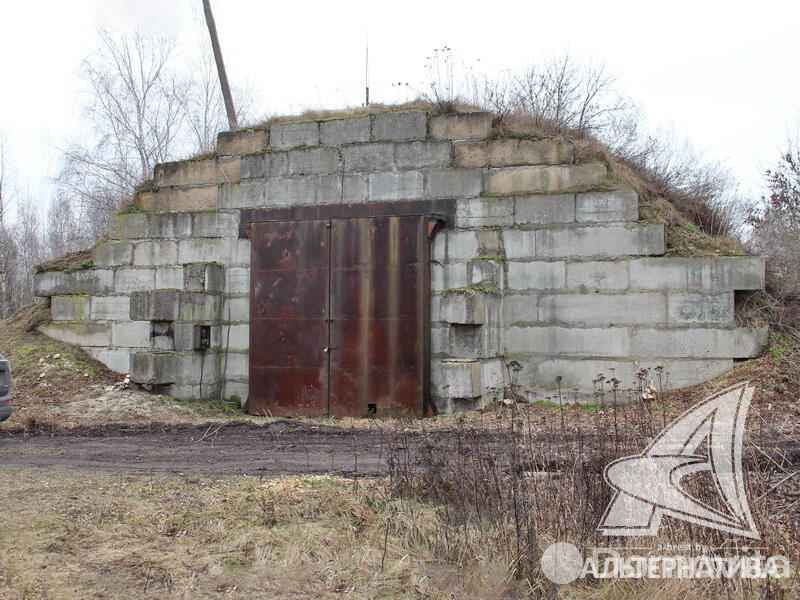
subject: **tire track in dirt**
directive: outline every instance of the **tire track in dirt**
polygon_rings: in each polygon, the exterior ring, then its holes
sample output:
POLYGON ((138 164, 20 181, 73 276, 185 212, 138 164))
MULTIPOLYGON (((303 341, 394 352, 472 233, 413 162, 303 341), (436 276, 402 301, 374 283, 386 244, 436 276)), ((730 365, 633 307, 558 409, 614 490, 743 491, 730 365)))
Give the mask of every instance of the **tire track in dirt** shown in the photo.
POLYGON ((199 425, 109 425, 56 430, 42 429, 17 433, 0 432, 0 465, 26 467, 59 467, 116 471, 143 471, 206 474, 240 474, 335 473, 350 476, 377 476, 388 472, 386 449, 392 436, 376 429, 346 429, 288 421, 281 421, 262 425, 244 421, 199 425))
MULTIPOLYGON (((100 470, 118 472, 190 473, 200 475, 233 474, 337 474, 350 477, 369 477, 389 475, 390 455, 416 470, 428 457, 477 452, 485 456, 503 454, 511 439, 507 431, 499 429, 454 429, 440 428, 404 430, 393 428, 344 428, 287 420, 267 424, 239 421, 198 425, 153 423, 149 425, 112 424, 66 429, 41 428, 18 432, 0 430, 0 467, 34 467, 100 470)), ((544 429, 529 440, 545 450, 532 461, 516 463, 515 468, 537 471, 555 471, 576 466, 576 456, 584 469, 601 473, 608 457, 607 452, 596 452, 598 436, 582 431, 579 444, 568 433, 566 441, 557 432, 544 429), (581 449, 577 456, 574 449, 579 445, 581 449)), ((745 462, 771 460, 770 455, 779 456, 783 464, 800 464, 800 443, 772 442, 751 456, 745 456, 745 462)), ((644 448, 643 442, 633 444, 637 448, 644 448)))

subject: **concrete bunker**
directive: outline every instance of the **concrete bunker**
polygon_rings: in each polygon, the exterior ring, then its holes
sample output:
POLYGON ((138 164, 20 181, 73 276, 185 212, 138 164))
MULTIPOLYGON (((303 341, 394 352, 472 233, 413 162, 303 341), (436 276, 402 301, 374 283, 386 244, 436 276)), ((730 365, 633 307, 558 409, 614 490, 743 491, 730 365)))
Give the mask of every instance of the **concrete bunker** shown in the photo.
POLYGON ((283 414, 404 414, 447 413, 484 405, 509 383, 508 363, 517 361, 516 383, 533 395, 553 389, 558 376, 565 387, 590 394, 598 372, 621 378, 636 368, 664 367, 669 388, 708 380, 732 367, 734 359, 754 356, 766 340, 766 329, 734 326, 734 291, 763 289, 764 261, 757 257, 686 258, 665 256, 664 225, 640 220, 637 193, 616 183, 603 162, 577 162, 574 144, 566 139, 496 134, 490 114, 430 115, 420 110, 273 125, 219 134, 216 156, 158 165, 152 188, 139 193, 133 208, 113 217, 108 241, 94 247, 92 268, 69 272, 46 272, 36 275, 36 294, 51 298, 52 322, 42 328, 47 335, 81 346, 116 371, 177 397, 236 397, 252 412, 283 414))

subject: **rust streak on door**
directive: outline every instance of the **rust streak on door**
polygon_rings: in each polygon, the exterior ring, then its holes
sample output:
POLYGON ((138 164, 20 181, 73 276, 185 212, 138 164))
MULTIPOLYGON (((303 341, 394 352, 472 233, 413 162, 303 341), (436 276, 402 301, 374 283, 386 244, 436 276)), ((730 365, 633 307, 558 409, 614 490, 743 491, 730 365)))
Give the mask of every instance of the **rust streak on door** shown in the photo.
POLYGON ((426 249, 421 216, 332 220, 331 291, 332 314, 331 335, 332 350, 330 379, 331 393, 330 412, 332 416, 362 416, 373 410, 380 416, 398 415, 420 416, 422 412, 424 358, 423 331, 427 292, 425 287, 426 249))

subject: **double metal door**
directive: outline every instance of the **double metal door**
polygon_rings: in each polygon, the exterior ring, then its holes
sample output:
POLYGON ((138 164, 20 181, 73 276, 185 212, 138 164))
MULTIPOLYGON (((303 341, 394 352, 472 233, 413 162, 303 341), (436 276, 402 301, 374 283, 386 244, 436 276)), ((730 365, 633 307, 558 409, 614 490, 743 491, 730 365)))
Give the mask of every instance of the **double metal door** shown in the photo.
POLYGON ((421 416, 428 386, 429 234, 432 229, 429 219, 420 215, 366 218, 253 222, 251 236, 250 386, 248 411, 253 414, 332 416, 396 415, 421 416))

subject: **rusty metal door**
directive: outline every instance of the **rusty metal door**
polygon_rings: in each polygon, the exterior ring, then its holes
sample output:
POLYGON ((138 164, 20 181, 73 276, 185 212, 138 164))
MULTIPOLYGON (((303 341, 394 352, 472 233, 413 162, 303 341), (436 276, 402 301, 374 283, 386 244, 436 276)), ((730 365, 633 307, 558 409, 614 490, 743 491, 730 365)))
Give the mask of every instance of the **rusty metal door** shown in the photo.
POLYGON ((327 318, 329 295, 330 230, 326 221, 256 222, 251 229, 250 376, 248 411, 252 414, 290 414, 316 416, 327 413, 328 371, 325 349, 328 345, 328 327, 327 318))
POLYGON ((252 413, 352 416, 360 417, 367 414, 421 416, 428 383, 428 314, 429 282, 428 218, 418 216, 407 216, 253 223, 252 233, 250 395, 247 409, 252 413))
POLYGON ((361 416, 365 414, 421 416, 424 387, 424 338, 427 301, 427 257, 424 218, 410 216, 332 220, 331 299, 331 329, 330 412, 331 416, 361 416))

